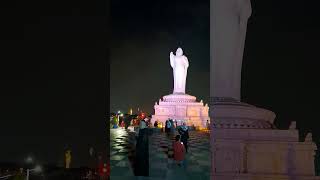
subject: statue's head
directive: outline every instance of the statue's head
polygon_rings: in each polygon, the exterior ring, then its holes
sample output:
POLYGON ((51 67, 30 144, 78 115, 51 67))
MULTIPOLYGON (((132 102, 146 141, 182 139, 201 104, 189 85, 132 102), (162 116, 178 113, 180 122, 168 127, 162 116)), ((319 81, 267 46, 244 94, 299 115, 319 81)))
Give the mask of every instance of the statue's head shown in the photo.
POLYGON ((176 56, 182 56, 183 54, 183 50, 179 47, 176 52, 176 56))

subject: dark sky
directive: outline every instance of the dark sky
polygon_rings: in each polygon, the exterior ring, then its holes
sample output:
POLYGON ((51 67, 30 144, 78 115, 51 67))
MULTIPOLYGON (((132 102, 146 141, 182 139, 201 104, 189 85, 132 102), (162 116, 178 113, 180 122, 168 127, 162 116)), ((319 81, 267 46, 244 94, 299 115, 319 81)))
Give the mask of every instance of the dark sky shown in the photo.
MULTIPOLYGON (((110 88, 111 111, 121 110, 126 111, 131 107, 135 108, 139 107, 146 111, 153 113, 154 102, 164 95, 171 93, 173 84, 172 70, 169 64, 169 52, 174 51, 179 45, 183 48, 190 62, 187 83, 187 93, 194 95, 208 103, 209 89, 209 0, 201 0, 193 1, 189 0, 133 1, 118 0, 112 2, 112 46, 110 56, 110 88)), ((299 126, 317 131, 317 113, 319 98, 318 74, 319 70, 319 56, 318 52, 320 41, 320 31, 318 5, 315 1, 255 1, 251 1, 253 12, 251 18, 249 19, 242 71, 242 100, 257 106, 272 110, 277 114, 276 125, 280 128, 287 128, 290 121, 297 121, 299 126)))
POLYGON ((110 54, 110 91, 111 111, 115 111, 119 110, 128 111, 131 106, 135 111, 139 106, 142 110, 152 113, 154 103, 163 96, 172 93, 173 89, 173 77, 172 69, 169 62, 169 54, 171 51, 175 52, 178 47, 181 46, 190 63, 187 80, 186 89, 186 93, 196 96, 199 100, 202 99, 207 103, 209 98, 209 4, 209 0, 189 1, 153 1, 139 1, 131 2, 122 0, 112 1, 112 38, 113 42, 110 54))
POLYGON ((0 55, 1 63, 1 111, 0 140, 1 144, 0 153, 0 162, 9 161, 21 161, 30 154, 34 155, 36 160, 43 162, 63 162, 64 148, 69 145, 73 152, 74 165, 81 165, 85 163, 90 144, 105 153, 108 139, 107 124, 104 117, 108 108, 107 97, 109 88, 107 87, 109 78, 107 68, 107 34, 106 2, 81 3, 67 2, 20 2, 10 1, 10 4, 1 6, 1 31, 0 35, 1 51, 0 55))
POLYGON ((319 17, 317 13, 317 5, 316 1, 310 1, 306 2, 298 1, 264 2, 259 2, 253 1, 253 15, 249 22, 244 60, 242 77, 243 81, 242 86, 242 90, 243 100, 256 105, 268 108, 277 114, 276 123, 278 127, 283 128, 287 127, 290 121, 297 121, 299 128, 312 128, 316 134, 319 132, 316 112, 319 107, 318 103, 319 99, 319 85, 315 82, 319 81, 318 66, 318 51, 320 39, 319 30, 320 30, 319 17))

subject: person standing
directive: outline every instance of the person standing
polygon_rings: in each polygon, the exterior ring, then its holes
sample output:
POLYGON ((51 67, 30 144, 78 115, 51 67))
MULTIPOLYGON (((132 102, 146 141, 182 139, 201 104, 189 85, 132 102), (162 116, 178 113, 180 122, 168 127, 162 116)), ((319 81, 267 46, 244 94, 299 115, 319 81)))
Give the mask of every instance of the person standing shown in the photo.
POLYGON ((144 120, 141 120, 140 123, 139 127, 139 131, 136 146, 136 162, 135 175, 138 176, 149 176, 149 155, 148 140, 148 136, 147 129, 148 131, 146 124, 144 120))
POLYGON ((144 118, 145 124, 146 122, 146 127, 149 127, 150 123, 149 124, 149 119, 148 118, 144 118))
POLYGON ((176 162, 178 166, 180 166, 184 164, 185 152, 185 148, 183 142, 180 141, 180 135, 177 135, 175 138, 175 142, 173 144, 174 155, 174 159, 176 162))
POLYGON ((89 150, 89 154, 88 167, 92 170, 94 170, 96 168, 97 164, 97 160, 96 153, 93 147, 90 147, 89 150))
POLYGON ((171 125, 170 129, 170 133, 172 137, 174 134, 175 129, 174 125, 174 121, 171 119, 169 120, 171 125))
POLYGON ((124 118, 125 129, 129 129, 128 128, 130 125, 132 119, 132 115, 130 115, 126 114, 124 118))
POLYGON ((101 163, 100 165, 99 163, 99 167, 98 169, 100 180, 107 180, 109 177, 109 171, 107 163, 101 163))
POLYGON ((121 125, 119 125, 123 128, 125 128, 125 123, 123 119, 121 122, 121 125))
POLYGON ((181 141, 182 141, 185 147, 186 153, 188 152, 188 143, 189 135, 188 126, 187 128, 186 123, 183 123, 182 127, 181 125, 179 129, 178 128, 178 133, 179 133, 181 137, 181 141))
POLYGON ((98 154, 98 162, 97 171, 99 176, 99 180, 105 180, 109 177, 108 173, 109 171, 108 172, 108 167, 109 163, 108 165, 103 158, 103 155, 100 151, 98 154))
POLYGON ((168 120, 166 120, 165 129, 165 133, 166 131, 167 136, 169 136, 171 127, 171 122, 168 120))
POLYGON ((157 119, 154 124, 154 127, 157 128, 158 126, 158 124, 157 119))

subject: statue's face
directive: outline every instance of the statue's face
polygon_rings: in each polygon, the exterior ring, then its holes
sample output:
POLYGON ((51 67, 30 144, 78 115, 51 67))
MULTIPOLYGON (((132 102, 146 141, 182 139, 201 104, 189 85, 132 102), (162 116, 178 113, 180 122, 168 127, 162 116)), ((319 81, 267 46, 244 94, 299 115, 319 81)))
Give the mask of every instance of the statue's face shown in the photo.
POLYGON ((183 54, 183 52, 181 48, 178 48, 176 52, 177 57, 178 56, 182 56, 183 54))

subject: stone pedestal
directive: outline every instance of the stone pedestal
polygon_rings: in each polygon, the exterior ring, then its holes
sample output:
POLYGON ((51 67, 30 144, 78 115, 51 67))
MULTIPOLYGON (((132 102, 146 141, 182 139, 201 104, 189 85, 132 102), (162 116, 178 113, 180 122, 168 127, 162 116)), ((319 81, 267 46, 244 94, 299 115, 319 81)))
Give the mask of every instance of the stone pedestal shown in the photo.
POLYGON ((308 179, 320 179, 320 177, 314 177, 314 163, 313 161, 316 148, 313 142, 298 142, 298 132, 295 130, 278 130, 252 129, 244 131, 243 129, 214 129, 212 132, 213 139, 212 146, 213 155, 212 159, 215 166, 212 170, 212 179, 217 180, 232 180, 236 179, 251 180, 270 179, 274 180, 291 179, 301 180, 308 179))
POLYGON ((180 93, 177 93, 169 95, 163 97, 163 100, 159 100, 159 102, 154 105, 155 113, 152 117, 152 122, 153 124, 156 120, 164 125, 166 120, 171 119, 177 120, 178 124, 185 122, 189 126, 194 126, 200 128, 206 128, 206 123, 208 119, 210 122, 209 113, 209 109, 208 105, 204 105, 202 101, 197 103, 196 97, 186 94, 180 93))
POLYGON ((212 180, 292 180, 320 179, 314 175, 314 158, 316 147, 310 138, 305 142, 299 142, 299 136, 298 132, 295 128, 288 130, 279 130, 272 124, 275 117, 273 112, 234 100, 224 101, 220 98, 214 98, 210 112, 212 119, 211 130, 212 164, 212 180))

